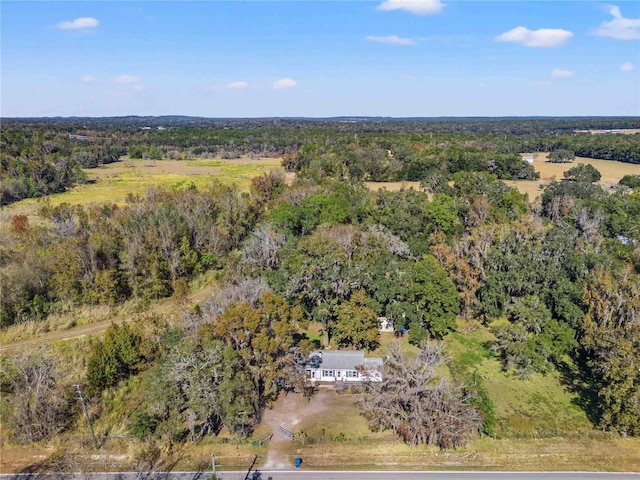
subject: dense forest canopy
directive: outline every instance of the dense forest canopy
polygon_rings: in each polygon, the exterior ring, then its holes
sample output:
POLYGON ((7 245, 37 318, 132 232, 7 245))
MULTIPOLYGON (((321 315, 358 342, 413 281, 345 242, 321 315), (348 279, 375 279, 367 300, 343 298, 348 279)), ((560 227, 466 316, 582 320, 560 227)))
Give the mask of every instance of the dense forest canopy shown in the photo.
MULTIPOLYGON (((326 119, 215 120, 171 117, 126 119, 13 119, 4 122, 2 133, 2 204, 61 191, 83 180, 83 169, 117 160, 120 156, 185 159, 200 156, 278 155, 295 178, 289 185, 278 170, 255 178, 248 193, 218 183, 206 189, 153 189, 122 204, 41 206, 38 223, 17 213, 4 225, 0 243, 1 327, 46 319, 48 315, 86 305, 117 305, 129 299, 142 306, 171 295, 182 308, 181 320, 170 325, 143 316, 128 326, 112 326, 102 340, 91 343, 84 384, 95 398, 129 378, 141 375, 150 394, 129 421, 130 434, 193 441, 224 428, 245 438, 258 423, 263 411, 282 390, 309 393, 303 374, 305 355, 316 346, 305 333, 311 320, 321 326, 325 345, 373 350, 379 346, 378 317, 386 317, 422 351, 458 329, 461 320, 492 333, 491 352, 520 379, 560 370, 578 385, 595 425, 627 435, 640 435, 640 190, 634 175, 606 189, 596 183, 601 173, 591 166, 575 166, 546 187, 539 201, 533 201, 501 180, 536 178, 533 167, 521 159, 521 152, 562 150, 585 156, 640 164, 640 135, 576 134, 575 129, 640 128, 638 118, 514 119, 326 119), (186 306, 190 282, 205 272, 215 272, 221 286, 214 296, 191 309, 186 306), (420 180, 421 189, 369 192, 362 181, 420 180)), ((68 427, 69 400, 59 386, 60 374, 50 357, 5 360, 0 385, 17 402, 9 421, 16 441, 28 442, 46 439, 68 427), (36 382, 55 402, 47 406, 43 398, 24 399, 36 382), (26 429, 24 419, 30 415, 47 419, 40 430, 26 429)), ((475 392, 458 387, 430 388, 429 403, 440 395, 456 401, 448 407, 464 417, 466 427, 490 432, 488 408, 471 409, 474 396, 486 399, 478 379, 461 378, 477 388, 475 392)), ((456 446, 471 437, 468 430, 457 436, 435 433, 419 421, 376 422, 385 415, 370 409, 365 412, 375 428, 394 430, 410 444, 423 443, 432 433, 442 446, 456 446)), ((397 386, 409 381, 403 371, 419 372, 429 386, 434 372, 396 358, 397 386)), ((375 406, 398 410, 398 397, 377 396, 375 406)))

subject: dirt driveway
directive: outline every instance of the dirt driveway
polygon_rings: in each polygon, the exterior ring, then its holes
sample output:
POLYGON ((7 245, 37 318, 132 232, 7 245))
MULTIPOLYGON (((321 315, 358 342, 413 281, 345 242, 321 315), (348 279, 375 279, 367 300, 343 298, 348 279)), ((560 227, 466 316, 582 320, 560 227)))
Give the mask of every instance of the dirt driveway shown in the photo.
POLYGON ((328 389, 321 389, 310 399, 306 398, 300 394, 282 394, 271 410, 266 410, 261 423, 270 425, 273 436, 268 445, 268 452, 266 461, 262 468, 267 469, 288 469, 294 466, 293 460, 285 451, 285 447, 292 441, 277 432, 279 425, 294 433, 298 430, 298 426, 303 420, 313 416, 322 415, 326 410, 331 398, 336 393, 328 389))

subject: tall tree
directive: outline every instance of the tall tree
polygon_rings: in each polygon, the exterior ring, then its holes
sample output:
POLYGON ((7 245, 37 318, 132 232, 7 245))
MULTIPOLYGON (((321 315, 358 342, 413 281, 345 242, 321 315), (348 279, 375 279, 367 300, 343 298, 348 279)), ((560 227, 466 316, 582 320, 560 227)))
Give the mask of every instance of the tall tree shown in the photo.
POLYGON ((348 301, 342 303, 336 308, 337 314, 337 320, 335 328, 334 340, 342 347, 351 347, 359 349, 375 350, 379 345, 379 332, 378 317, 374 311, 367 306, 368 299, 364 291, 358 291, 353 293, 348 301))
POLYGON ((637 275, 629 269, 618 275, 600 270, 595 272, 593 281, 585 286, 583 292, 583 299, 587 309, 582 326, 581 342, 586 358, 586 366, 592 379, 600 420, 600 425, 604 428, 616 430, 623 434, 630 435, 640 435, 640 283, 637 275))
POLYGON ((396 433, 409 445, 430 444, 446 448, 454 448, 465 444, 474 436, 484 421, 478 410, 465 395, 462 387, 453 385, 444 377, 438 378, 435 371, 443 361, 445 352, 442 344, 434 342, 426 342, 421 346, 416 359, 410 360, 404 355, 399 343, 392 343, 386 356, 384 371, 381 382, 370 382, 367 386, 367 395, 359 405, 373 430, 391 430, 396 433))
POLYGON ((412 302, 429 332, 436 338, 442 338, 447 332, 455 329, 455 320, 460 311, 460 299, 454 283, 449 279, 446 271, 442 269, 435 258, 430 255, 425 255, 422 259, 414 264, 410 273, 410 282, 408 290, 408 299, 412 302))
POLYGON ((223 340, 238 353, 250 376, 253 387, 253 408, 258 415, 266 405, 275 400, 280 390, 304 391, 306 385, 304 380, 303 353, 298 344, 307 322, 300 307, 290 307, 281 296, 267 292, 261 296, 255 308, 246 302, 231 304, 214 320, 213 324, 206 324, 202 327, 200 335, 204 338, 218 338, 223 340))

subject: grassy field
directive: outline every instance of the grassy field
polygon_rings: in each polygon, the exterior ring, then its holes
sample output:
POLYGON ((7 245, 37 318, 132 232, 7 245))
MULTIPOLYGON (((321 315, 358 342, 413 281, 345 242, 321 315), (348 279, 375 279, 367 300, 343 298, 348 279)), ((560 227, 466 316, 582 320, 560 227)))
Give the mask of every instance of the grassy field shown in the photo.
MULTIPOLYGON (((49 196, 49 200, 53 206, 63 203, 86 205, 94 203, 123 203, 128 194, 142 194, 151 187, 160 187, 174 189, 186 189, 192 184, 199 188, 207 188, 216 181, 230 185, 234 185, 242 191, 248 191, 252 178, 267 172, 274 168, 280 168, 281 158, 267 158, 255 159, 243 158, 231 160, 214 159, 206 160, 132 160, 124 156, 121 161, 105 165, 99 168, 86 170, 89 183, 77 186, 63 193, 49 196)), ((41 199, 25 199, 2 209, 3 221, 15 214, 25 214, 31 216, 36 213, 42 201, 41 199)))
MULTIPOLYGON (((99 168, 86 170, 89 184, 80 185, 61 194, 51 195, 48 199, 53 206, 65 203, 87 205, 93 203, 123 203, 128 194, 142 194, 151 187, 159 187, 177 189, 187 188, 192 184, 199 188, 207 188, 216 181, 237 186, 242 191, 248 190, 252 178, 276 168, 280 168, 281 158, 263 158, 255 160, 244 157, 232 160, 212 159, 170 160, 134 160, 123 157, 122 161, 105 165, 99 168)), ((532 200, 541 195, 543 186, 555 179, 561 179, 565 171, 579 163, 590 163, 602 173, 601 184, 616 184, 626 174, 640 174, 640 165, 578 157, 572 164, 554 164, 546 162, 547 153, 522 154, 534 157, 534 168, 542 175, 539 181, 507 181, 508 184, 517 188, 523 193, 527 193, 532 200)), ((15 214, 35 215, 43 199, 27 199, 3 208, 0 214, 3 221, 15 214)), ((365 182, 366 186, 372 191, 383 189, 394 191, 411 188, 419 189, 419 182, 365 182)))
POLYGON ((455 333, 446 337, 447 346, 451 356, 450 367, 463 379, 472 372, 477 372, 495 405, 496 415, 496 439, 522 439, 549 438, 561 436, 578 437, 602 435, 593 426, 583 409, 579 406, 580 400, 578 395, 570 391, 564 383, 560 374, 556 372, 545 375, 535 374, 525 380, 519 378, 512 372, 505 372, 500 362, 492 354, 487 345, 494 337, 482 326, 477 330, 463 334, 455 333))
POLYGON ((366 187, 370 190, 375 192, 382 189, 395 192, 396 191, 406 190, 410 189, 419 190, 420 188, 420 182, 414 181, 404 181, 400 182, 365 182, 366 187))
MULTIPOLYGON (((533 156, 534 160, 533 165, 536 172, 540 173, 540 180, 530 180, 504 181, 509 185, 516 188, 521 192, 529 195, 529 199, 533 200, 541 195, 544 187, 552 181, 562 179, 564 172, 580 163, 591 164, 601 173, 602 177, 600 184, 605 185, 617 184, 623 176, 632 174, 640 175, 640 165, 614 161, 602 160, 584 157, 576 157, 573 163, 563 164, 556 164, 547 162, 548 153, 523 153, 522 156, 533 156)), ((411 188, 420 190, 419 182, 365 182, 366 186, 372 191, 383 189, 390 191, 398 191, 411 188)))
POLYGON ((580 133, 601 134, 624 134, 631 135, 640 133, 640 129, 620 129, 604 130, 575 130, 576 133, 580 133))
POLYGON ((617 184, 623 176, 633 174, 640 175, 640 165, 614 161, 602 160, 584 157, 578 157, 571 163, 563 164, 551 163, 547 162, 548 153, 524 153, 523 156, 533 156, 534 160, 533 165, 535 169, 540 175, 540 180, 532 181, 525 180, 511 181, 504 182, 516 188, 522 193, 527 193, 531 201, 541 195, 543 187, 554 180, 562 180, 564 172, 581 163, 586 164, 591 164, 601 173, 602 177, 599 183, 604 186, 617 184))

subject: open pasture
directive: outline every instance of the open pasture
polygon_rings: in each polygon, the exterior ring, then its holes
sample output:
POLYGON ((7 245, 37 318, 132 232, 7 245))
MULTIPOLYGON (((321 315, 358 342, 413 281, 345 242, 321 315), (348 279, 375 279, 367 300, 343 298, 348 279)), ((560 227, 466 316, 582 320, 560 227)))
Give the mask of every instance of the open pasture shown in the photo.
POLYGON ((522 193, 527 193, 531 201, 541 195, 543 188, 553 180, 562 180, 565 172, 581 163, 586 164, 591 164, 601 173, 602 177, 599 183, 604 186, 617 184, 624 175, 640 175, 640 165, 615 161, 594 159, 586 157, 578 157, 571 163, 551 163, 547 161, 548 153, 539 153, 523 153, 522 156, 532 156, 534 159, 533 165, 535 169, 540 175, 540 180, 526 180, 504 181, 509 185, 516 188, 522 193))
POLYGON ((366 187, 371 191, 376 192, 380 189, 394 192, 398 191, 411 189, 418 190, 420 189, 420 182, 416 181, 402 181, 400 182, 365 182, 366 187))
POLYGON ((578 157, 571 163, 551 163, 547 161, 548 153, 536 153, 530 154, 526 153, 522 156, 533 156, 534 160, 533 164, 536 171, 540 173, 540 181, 560 180, 565 172, 571 168, 581 163, 593 165, 602 175, 601 183, 618 183, 621 178, 625 175, 632 174, 640 174, 640 165, 608 160, 602 160, 585 157, 578 157))
POLYGON ((579 133, 602 134, 622 134, 631 135, 640 133, 640 129, 613 129, 609 130, 597 129, 595 130, 575 130, 575 133, 579 133))
MULTIPOLYGON (((108 164, 98 168, 85 170, 89 183, 77 186, 63 193, 52 195, 47 199, 55 206, 64 203, 86 205, 94 203, 98 204, 109 203, 123 203, 129 194, 138 195, 142 194, 150 188, 155 187, 174 189, 186 189, 192 184, 199 188, 206 188, 216 182, 228 185, 235 185, 240 191, 248 191, 251 179, 275 168, 280 168, 281 158, 270 158, 250 159, 246 157, 230 160, 214 159, 165 160, 130 159, 124 156, 121 161, 108 164)), ((4 217, 19 213, 29 215, 36 214, 42 199, 25 199, 3 209, 4 217)))
MULTIPOLYGON (((603 186, 617 184, 624 175, 640 175, 640 165, 608 160, 601 160, 584 157, 578 157, 571 163, 553 163, 547 162, 548 153, 537 152, 539 153, 523 153, 522 156, 530 156, 534 158, 533 166, 540 175, 540 180, 506 180, 505 183, 516 188, 522 193, 528 194, 531 201, 540 196, 544 187, 554 180, 562 180, 565 171, 581 163, 593 165, 601 174, 602 178, 600 182, 603 186)), ((383 189, 390 191, 398 191, 411 188, 420 190, 420 182, 400 181, 402 182, 365 182, 366 186, 373 192, 383 189)))

